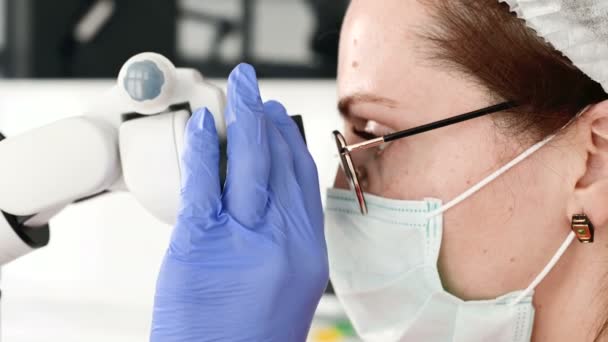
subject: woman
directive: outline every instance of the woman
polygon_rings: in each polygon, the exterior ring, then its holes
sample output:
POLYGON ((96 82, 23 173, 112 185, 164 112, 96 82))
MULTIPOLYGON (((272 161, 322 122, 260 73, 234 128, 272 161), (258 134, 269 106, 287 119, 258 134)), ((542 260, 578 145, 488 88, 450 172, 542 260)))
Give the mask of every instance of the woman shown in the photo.
MULTIPOLYGON (((359 335, 371 341, 601 341, 608 318, 606 284, 608 244, 604 230, 608 224, 608 98, 602 86, 602 48, 574 45, 580 37, 559 21, 548 31, 543 25, 567 10, 565 17, 587 15, 577 22, 596 28, 607 18, 598 1, 578 1, 551 7, 551 1, 509 2, 527 24, 510 11, 509 5, 490 0, 479 1, 401 0, 353 0, 341 33, 338 85, 340 100, 339 107, 346 120, 344 139, 336 133, 343 157, 354 159, 336 179, 336 188, 347 189, 355 177, 365 196, 344 190, 328 191, 325 232, 332 282, 359 335), (353 144, 481 109, 464 120, 378 146, 378 139, 348 154, 343 144, 353 144), (572 45, 574 53, 563 48, 565 42, 572 45), (539 23, 535 31, 526 26, 539 23)), ((217 181, 217 150, 199 149, 215 139, 209 113, 192 116, 184 162, 185 176, 181 213, 159 278, 151 340, 210 341, 303 341, 327 278, 327 263, 315 166, 282 107, 277 102, 261 103, 253 70, 241 64, 230 77, 227 112, 229 171, 223 193, 217 181)))

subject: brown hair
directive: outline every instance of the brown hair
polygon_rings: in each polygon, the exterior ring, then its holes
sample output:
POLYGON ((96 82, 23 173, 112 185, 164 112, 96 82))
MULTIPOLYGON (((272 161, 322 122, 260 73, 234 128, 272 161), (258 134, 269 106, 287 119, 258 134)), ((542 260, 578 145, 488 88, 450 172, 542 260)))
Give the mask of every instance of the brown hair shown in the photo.
MULTIPOLYGON (((495 0, 421 0, 432 9, 435 22, 432 29, 425 29, 423 36, 431 41, 432 59, 462 72, 481 86, 487 88, 497 101, 504 100, 514 101, 520 106, 496 118, 495 122, 499 123, 515 135, 524 133, 527 138, 538 139, 556 131, 587 105, 600 102, 608 98, 601 85, 588 77, 567 58, 540 37, 512 12, 506 4, 495 0)), ((608 333, 608 316, 599 321, 595 341, 608 333)))
POLYGON ((432 42, 432 56, 434 60, 456 68, 490 91, 499 100, 514 101, 520 105, 505 116, 501 116, 503 124, 517 133, 533 133, 533 137, 545 136, 564 125, 579 111, 589 104, 600 102, 608 97, 601 85, 591 79, 573 65, 571 61, 541 38, 513 13, 509 11, 509 6, 496 0, 422 0, 430 6, 437 23, 431 31, 425 31, 424 36, 432 42))

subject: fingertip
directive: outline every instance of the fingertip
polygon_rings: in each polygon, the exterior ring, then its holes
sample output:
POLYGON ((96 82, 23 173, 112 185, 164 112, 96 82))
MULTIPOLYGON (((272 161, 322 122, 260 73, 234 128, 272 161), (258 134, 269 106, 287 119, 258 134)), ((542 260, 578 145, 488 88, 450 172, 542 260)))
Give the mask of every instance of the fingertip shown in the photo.
POLYGON ((203 108, 202 128, 209 132, 214 133, 216 132, 215 121, 213 114, 206 108, 207 107, 203 108))
POLYGON ((228 92, 237 93, 241 95, 259 95, 258 82, 256 72, 253 66, 245 63, 241 63, 235 67, 230 74, 228 80, 228 92))
POLYGON ((232 70, 228 79, 228 103, 225 114, 226 123, 228 127, 239 119, 237 118, 249 115, 257 116, 261 116, 263 111, 263 107, 256 74, 255 69, 250 65, 245 63, 241 63, 232 70))
POLYGON ((206 107, 202 107, 193 112, 187 124, 187 131, 191 134, 198 134, 204 132, 212 133, 216 133, 214 118, 213 114, 206 107))
POLYGON ((188 121, 188 126, 190 126, 190 128, 199 128, 200 126, 199 124, 202 116, 204 115, 206 108, 203 107, 198 109, 192 113, 188 121))
POLYGON ((269 100, 264 103, 264 107, 266 112, 276 113, 283 114, 287 114, 286 108, 278 101, 274 100, 269 100))
POLYGON ((286 108, 279 102, 275 100, 271 100, 264 103, 264 110, 266 114, 274 124, 279 125, 286 125, 291 127, 296 125, 295 124, 292 119, 288 114, 286 108))
POLYGON ((257 79, 255 68, 251 65, 247 63, 239 63, 231 72, 229 76, 229 81, 233 81, 238 79, 242 77, 246 77, 250 78, 257 79))

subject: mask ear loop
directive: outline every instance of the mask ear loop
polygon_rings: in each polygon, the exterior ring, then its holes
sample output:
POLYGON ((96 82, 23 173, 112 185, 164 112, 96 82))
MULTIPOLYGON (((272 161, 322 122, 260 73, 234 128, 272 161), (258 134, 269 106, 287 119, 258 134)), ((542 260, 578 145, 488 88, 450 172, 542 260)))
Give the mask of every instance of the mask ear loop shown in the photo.
MULTIPOLYGON (((444 212, 460 203, 500 176, 519 163, 537 151, 554 138, 558 134, 556 133, 548 136, 528 149, 484 179, 479 182, 438 209, 431 211, 425 215, 426 219, 430 219, 444 212)), ((575 236, 574 232, 570 231, 570 233, 548 263, 527 288, 512 302, 507 305, 514 305, 518 303, 525 297, 531 293, 535 288, 547 275, 553 268, 569 246, 573 240, 575 236)), ((570 120, 557 131, 559 132, 563 130, 571 124, 590 108, 590 104, 580 111, 570 120)))
POLYGON ((553 134, 540 141, 518 156, 497 170, 495 172, 479 182, 444 205, 439 208, 429 212, 426 214, 426 218, 429 219, 442 213, 450 209, 460 203, 503 174, 538 150, 556 136, 553 134))
POLYGON ((548 274, 553 268, 570 245, 575 237, 575 233, 571 230, 570 232, 562 244, 554 255, 548 263, 527 288, 519 294, 514 301, 508 304, 510 306, 516 305, 524 298, 530 294, 536 287, 548 274))
MULTIPOLYGON (((557 133, 548 136, 532 146, 528 149, 484 179, 445 204, 439 208, 429 212, 425 215, 426 219, 430 219, 450 209, 463 201, 500 176, 516 165, 518 164, 537 151, 553 139, 554 139, 557 133)), ((590 104, 580 111, 556 132, 560 132, 566 128, 582 115, 590 106, 590 104)))

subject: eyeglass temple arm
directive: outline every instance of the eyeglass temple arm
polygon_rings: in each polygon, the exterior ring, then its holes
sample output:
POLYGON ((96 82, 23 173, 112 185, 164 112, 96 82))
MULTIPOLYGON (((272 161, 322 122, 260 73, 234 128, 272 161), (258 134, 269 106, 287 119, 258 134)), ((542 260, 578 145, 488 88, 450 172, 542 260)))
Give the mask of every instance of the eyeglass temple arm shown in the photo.
POLYGON ((422 133, 428 131, 458 123, 489 114, 494 113, 515 107, 517 105, 513 102, 504 102, 499 104, 473 111, 423 125, 390 134, 363 142, 347 146, 344 149, 350 152, 357 150, 366 149, 378 146, 384 143, 410 136, 422 133))

